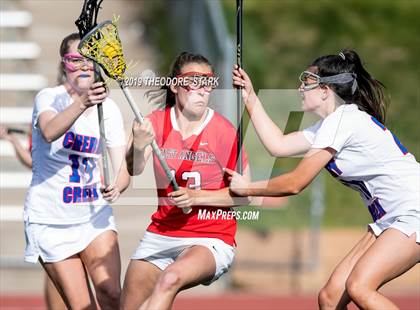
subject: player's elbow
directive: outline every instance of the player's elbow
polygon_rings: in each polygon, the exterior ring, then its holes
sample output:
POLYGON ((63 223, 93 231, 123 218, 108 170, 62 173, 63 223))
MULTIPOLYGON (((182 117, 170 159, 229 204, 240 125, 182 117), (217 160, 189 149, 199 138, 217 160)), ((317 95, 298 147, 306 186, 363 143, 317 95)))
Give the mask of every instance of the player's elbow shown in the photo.
POLYGON ((51 143, 55 141, 56 139, 55 137, 50 134, 47 133, 43 133, 43 137, 44 139, 47 143, 51 143))
POLYGON ((299 194, 301 191, 302 190, 298 187, 291 187, 288 191, 288 192, 291 196, 299 194))
POLYGON ((293 182, 294 183, 290 183, 284 191, 286 195, 284 196, 291 196, 299 194, 302 190, 298 185, 293 182))
POLYGON ((40 131, 42 136, 47 143, 51 143, 58 139, 61 135, 58 135, 53 129, 46 126, 45 128, 41 128, 41 130, 40 131))
POLYGON ((271 156, 276 157, 281 157, 281 150, 275 145, 266 145, 265 147, 267 151, 271 156))
POLYGON ((288 183, 287 193, 290 195, 296 195, 300 193, 306 188, 307 184, 298 176, 293 175, 293 172, 290 177, 290 181, 288 183))
POLYGON ((130 176, 135 176, 140 174, 143 173, 145 166, 144 164, 139 164, 135 165, 131 162, 128 162, 127 160, 127 169, 130 176))
POLYGON ((276 157, 286 157, 290 155, 291 154, 289 154, 282 149, 275 148, 270 151, 269 152, 271 156, 276 157))
POLYGON ((292 155, 287 145, 283 143, 281 142, 283 141, 275 141, 276 143, 272 145, 267 147, 267 150, 271 156, 276 157, 285 157, 290 156, 292 155))
POLYGON ((122 193, 127 189, 130 184, 131 179, 128 170, 124 172, 124 176, 122 177, 122 181, 120 187, 121 185, 120 189, 121 194, 122 193))

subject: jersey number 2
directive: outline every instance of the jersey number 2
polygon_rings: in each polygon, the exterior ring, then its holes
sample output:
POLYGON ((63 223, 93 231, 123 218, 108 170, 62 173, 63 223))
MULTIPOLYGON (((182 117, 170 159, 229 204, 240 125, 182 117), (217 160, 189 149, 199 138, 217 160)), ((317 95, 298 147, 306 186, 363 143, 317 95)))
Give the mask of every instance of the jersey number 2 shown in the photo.
MULTIPOLYGON (((201 176, 199 172, 197 171, 184 171, 181 176, 182 180, 187 181, 190 179, 193 179, 194 181, 193 183, 188 185, 188 188, 193 189, 200 190, 201 188, 201 176)), ((171 170, 172 175, 175 176, 175 170, 171 170)))

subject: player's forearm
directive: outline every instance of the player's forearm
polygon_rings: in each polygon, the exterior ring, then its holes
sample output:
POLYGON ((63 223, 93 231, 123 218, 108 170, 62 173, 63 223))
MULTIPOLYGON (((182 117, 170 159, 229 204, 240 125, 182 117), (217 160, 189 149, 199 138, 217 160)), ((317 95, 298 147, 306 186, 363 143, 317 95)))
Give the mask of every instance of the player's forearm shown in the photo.
POLYGON ((241 196, 283 196, 296 195, 305 189, 315 178, 333 157, 336 151, 327 147, 326 149, 313 149, 308 152, 295 169, 290 172, 281 175, 272 179, 263 181, 249 183, 243 191, 241 191, 241 196))
POLYGON ((120 170, 120 171, 117 176, 115 184, 116 188, 117 186, 118 188, 121 193, 125 191, 129 185, 130 183, 130 176, 128 172, 127 167, 126 165, 123 165, 120 170))
POLYGON ((219 190, 199 190, 195 191, 196 193, 195 201, 194 205, 201 206, 210 206, 227 207, 245 205, 249 205, 251 200, 246 197, 236 197, 232 195, 228 188, 224 188, 219 190))
POLYGON ((32 167, 32 159, 30 151, 29 151, 21 145, 20 141, 14 136, 13 136, 11 140, 11 142, 15 150, 17 156, 20 162, 27 167, 30 168, 32 167))
POLYGON ((261 102, 258 97, 255 95, 247 101, 248 102, 246 106, 250 115, 253 124, 257 134, 264 146, 271 155, 276 156, 281 148, 281 140, 283 137, 283 133, 267 114, 263 107, 261 102))
POLYGON ((138 148, 135 146, 135 142, 132 141, 130 145, 126 154, 126 161, 128 173, 132 176, 140 174, 144 171, 146 164, 145 152, 146 148, 138 148))
POLYGON ((250 183, 248 187, 245 191, 244 195, 251 196, 267 196, 278 197, 295 195, 302 191, 306 187, 299 179, 295 177, 293 172, 287 173, 269 180, 259 181, 250 183))
POLYGON ((53 142, 64 134, 73 124, 77 119, 86 109, 84 105, 78 102, 75 102, 69 106, 64 110, 56 114, 54 117, 47 121, 45 125, 41 125, 41 132, 45 140, 49 143, 53 142))
POLYGON ((124 158, 123 148, 119 148, 115 150, 110 150, 112 165, 113 163, 113 169, 115 177, 115 181, 114 183, 121 193, 125 191, 125 189, 129 186, 130 182, 130 176, 128 171, 126 162, 124 158))

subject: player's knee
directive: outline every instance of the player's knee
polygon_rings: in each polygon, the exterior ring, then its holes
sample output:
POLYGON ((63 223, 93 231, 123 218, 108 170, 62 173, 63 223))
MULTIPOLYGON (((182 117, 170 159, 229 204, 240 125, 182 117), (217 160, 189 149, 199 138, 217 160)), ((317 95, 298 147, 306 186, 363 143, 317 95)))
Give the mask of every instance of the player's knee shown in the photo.
POLYGON ((335 308, 338 304, 343 293, 344 288, 344 284, 334 280, 335 279, 330 279, 324 286, 320 291, 318 295, 318 303, 321 309, 322 308, 335 308))
POLYGON ((351 274, 347 280, 346 283, 346 290, 351 299, 357 303, 358 305, 363 304, 363 300, 367 298, 367 297, 371 291, 369 287, 365 281, 361 278, 355 275, 351 274))
POLYGON ((159 280, 157 285, 159 290, 167 292, 168 291, 175 291, 179 289, 181 284, 181 279, 178 272, 177 272, 173 270, 169 270, 164 272, 159 280))
POLYGON ((108 284, 103 283, 97 287, 96 292, 97 298, 99 303, 103 309, 114 309, 118 308, 119 303, 121 294, 121 290, 119 286, 118 285, 108 284))
POLYGON ((321 309, 327 307, 334 307, 337 303, 336 297, 335 299, 335 294, 333 293, 331 288, 327 285, 320 290, 320 291, 318 295, 318 302, 319 306, 321 309))

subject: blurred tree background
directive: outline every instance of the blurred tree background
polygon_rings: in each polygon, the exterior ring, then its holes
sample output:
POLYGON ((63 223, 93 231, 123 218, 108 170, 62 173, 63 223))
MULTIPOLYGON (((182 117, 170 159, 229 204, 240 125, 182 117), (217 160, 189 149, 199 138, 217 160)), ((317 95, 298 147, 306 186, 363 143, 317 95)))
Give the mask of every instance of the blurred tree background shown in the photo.
MULTIPOLYGON (((298 75, 318 56, 328 54, 336 54, 346 47, 358 51, 368 71, 376 78, 385 84, 391 100, 386 126, 396 134, 404 145, 419 159, 420 153, 420 132, 417 126, 420 116, 420 1, 416 0, 344 0, 340 1, 326 0, 244 0, 243 24, 244 42, 243 53, 244 67, 252 78, 255 89, 293 89, 298 87, 298 75)), ((326 186, 324 226, 360 226, 370 221, 370 217, 357 193, 340 185, 328 175, 325 178, 326 186)), ((177 29, 170 27, 168 21, 170 12, 165 9, 165 1, 146 1, 142 16, 145 21, 147 32, 160 54, 160 66, 162 74, 167 73, 170 63, 183 48, 174 43, 177 29)), ((245 225, 261 225, 266 228, 275 226, 294 225, 303 209, 287 211, 280 216, 273 209, 262 212, 262 221, 245 225)), ((228 26, 233 38, 235 34, 236 5, 234 0, 222 0, 221 2, 228 26)), ((281 159, 276 164, 284 169, 291 169, 299 161, 295 159, 281 159)), ((305 204, 305 197, 294 199, 292 204, 305 204)))

